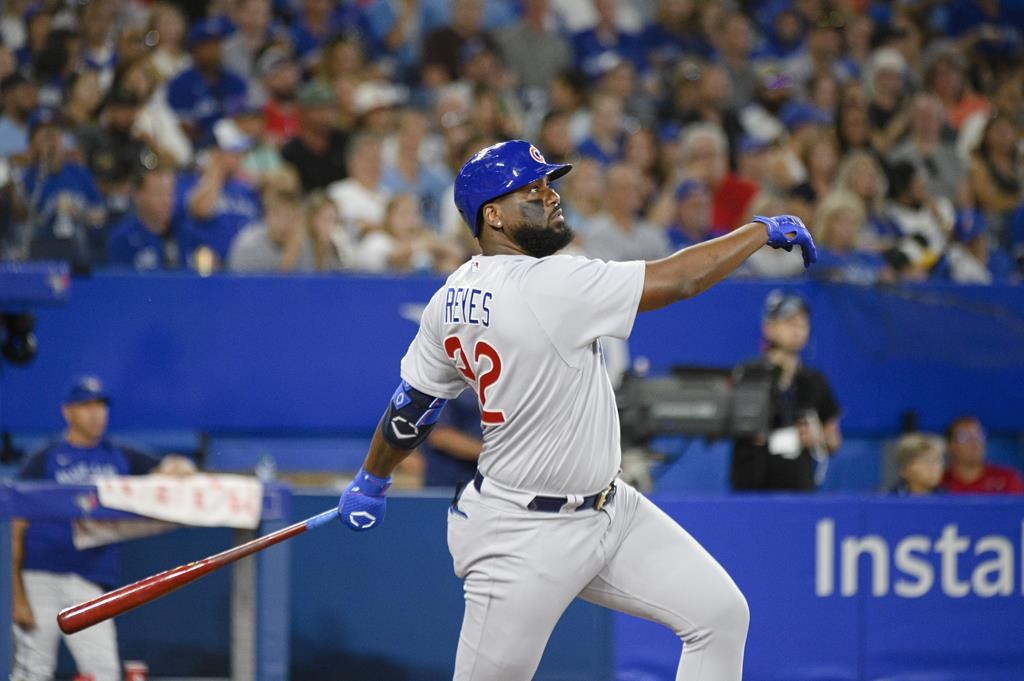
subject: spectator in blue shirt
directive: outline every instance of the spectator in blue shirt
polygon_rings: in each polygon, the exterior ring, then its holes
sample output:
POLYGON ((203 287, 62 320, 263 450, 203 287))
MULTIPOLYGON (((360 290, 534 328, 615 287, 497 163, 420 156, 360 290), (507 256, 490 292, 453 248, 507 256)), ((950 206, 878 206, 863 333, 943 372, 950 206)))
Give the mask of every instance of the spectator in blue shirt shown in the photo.
POLYGON ((579 144, 576 151, 579 156, 593 158, 606 167, 621 160, 624 152, 625 138, 623 115, 624 111, 624 103, 620 98, 599 92, 592 100, 591 109, 590 135, 579 144))
MULTIPOLYGON (((183 201, 188 217, 183 238, 191 247, 209 249, 221 264, 226 262, 232 243, 239 232, 246 226, 262 218, 262 206, 258 193, 241 179, 242 165, 245 153, 252 148, 252 140, 243 134, 234 121, 226 119, 217 123, 214 132, 218 148, 209 150, 205 164, 199 174, 184 177, 177 189, 178 200, 183 201)), ((194 250, 187 258, 195 257, 194 250)))
POLYGON ((700 28, 698 6, 686 0, 661 0, 655 19, 644 28, 641 39, 645 49, 647 62, 667 75, 673 67, 685 57, 696 55, 706 58, 710 56, 711 50, 700 28))
POLYGON ((23 15, 26 39, 24 44, 14 52, 19 69, 27 69, 31 67, 36 59, 44 50, 53 24, 51 11, 41 3, 30 3, 23 15))
POLYGON ((873 284, 884 276, 890 276, 886 271, 885 262, 881 255, 864 247, 870 238, 867 232, 867 218, 864 203, 856 194, 846 190, 834 190, 821 200, 814 215, 815 239, 819 246, 819 269, 814 276, 834 281, 859 284, 873 284))
POLYGON ((674 250, 678 250, 708 240, 710 230, 712 201, 710 192, 704 183, 695 179, 686 179, 681 182, 675 192, 675 209, 672 220, 666 232, 674 250))
POLYGON ((960 49, 966 52, 973 48, 990 60, 1004 59, 1018 53, 1024 40, 1024 11, 1018 2, 1003 0, 954 0, 949 7, 946 24, 946 34, 959 39, 960 49))
POLYGON ((103 200, 88 170, 80 165, 65 161, 63 130, 57 113, 48 109, 39 109, 29 119, 30 164, 17 179, 17 200, 27 221, 29 258, 38 260, 49 259, 67 260, 75 268, 85 268, 103 260, 105 237, 103 230, 105 219, 103 200))
POLYGON ((175 175, 169 168, 157 167, 140 173, 135 177, 132 199, 132 209, 114 228, 108 242, 108 263, 113 266, 129 267, 138 271, 171 270, 184 267, 189 249, 182 241, 184 237, 182 225, 184 218, 182 207, 175 202, 175 175))
POLYGON ((758 52, 760 58, 779 60, 787 59, 795 55, 803 45, 805 33, 805 26, 799 13, 788 7, 784 7, 775 13, 771 20, 771 25, 766 33, 765 40, 758 52))
POLYGON ((626 60, 632 62, 638 72, 642 72, 646 69, 645 48, 639 36, 621 31, 616 24, 617 0, 595 0, 594 5, 597 15, 597 22, 594 27, 576 34, 572 38, 577 68, 592 78, 606 72, 608 60, 626 60))
POLYGON ((211 18, 199 22, 190 29, 188 39, 194 65, 174 78, 168 85, 167 96, 169 105, 178 115, 183 125, 197 146, 204 147, 213 143, 213 126, 221 118, 241 108, 246 100, 247 86, 241 78, 223 69, 221 65, 221 50, 224 37, 230 33, 230 25, 222 18, 211 18))
POLYGON ((451 174, 444 166, 427 163, 422 158, 421 149, 429 129, 429 122, 422 112, 411 108, 403 110, 398 119, 399 123, 393 142, 385 146, 385 160, 381 182, 382 188, 391 195, 412 194, 418 197, 424 219, 435 231, 440 229, 440 203, 446 189, 452 182, 451 174))
MULTIPOLYGON (((115 585, 119 577, 119 548, 114 544, 79 551, 74 545, 70 522, 13 520, 12 525, 13 570, 12 619, 16 631, 14 670, 28 670, 29 676, 14 674, 11 679, 52 679, 56 668, 58 646, 61 636, 56 620, 59 610, 98 596, 115 585)), ((67 428, 63 436, 28 458, 21 467, 19 479, 29 481, 50 481, 62 484, 90 484, 96 476, 145 474, 153 471, 182 474, 194 471, 191 460, 173 454, 162 461, 106 439, 110 399, 101 382, 94 376, 83 376, 71 382, 63 401, 62 412, 67 428)), ((115 628, 111 620, 64 639, 74 658, 79 672, 95 681, 120 681, 120 673, 115 628)))
POLYGON ((354 3, 336 3, 331 0, 306 0, 302 3, 302 10, 294 24, 292 32, 292 42, 296 54, 304 63, 311 63, 325 43, 339 32, 357 29, 359 22, 359 15, 354 3))

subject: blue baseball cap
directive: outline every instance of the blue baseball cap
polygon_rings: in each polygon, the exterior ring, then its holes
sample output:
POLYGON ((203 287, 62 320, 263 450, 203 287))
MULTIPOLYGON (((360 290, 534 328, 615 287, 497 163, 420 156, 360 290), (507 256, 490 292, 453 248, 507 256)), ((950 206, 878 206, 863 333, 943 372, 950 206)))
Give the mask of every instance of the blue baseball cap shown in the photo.
POLYGON ((60 113, 55 109, 46 107, 41 107, 32 111, 27 120, 26 128, 30 139, 36 129, 42 126, 59 126, 61 123, 60 113))
POLYGON ((743 154, 752 153, 756 153, 772 148, 772 141, 749 135, 744 135, 739 142, 739 153, 743 154))
POLYGON ((544 177, 554 180, 568 173, 572 168, 572 164, 549 164, 533 144, 523 140, 513 140, 495 144, 476 153, 461 169, 455 181, 454 198, 457 208, 474 236, 479 236, 481 210, 484 205, 544 177))
POLYGON ((682 181, 675 190, 675 200, 682 201, 699 191, 707 191, 706 185, 699 180, 690 178, 682 181))
POLYGON ((72 379, 67 388, 63 402, 63 404, 73 404, 94 401, 101 401, 108 404, 111 402, 110 397, 99 378, 94 375, 81 375, 72 379))
POLYGON ((833 122, 832 116, 816 107, 807 104, 794 102, 786 105, 782 110, 780 114, 781 121, 787 129, 791 131, 806 124, 825 125, 831 125, 833 122))
POLYGON ((233 32, 233 27, 227 20, 222 17, 212 17, 200 20, 192 24, 189 30, 187 38, 187 43, 190 48, 202 42, 217 40, 221 40, 233 32))

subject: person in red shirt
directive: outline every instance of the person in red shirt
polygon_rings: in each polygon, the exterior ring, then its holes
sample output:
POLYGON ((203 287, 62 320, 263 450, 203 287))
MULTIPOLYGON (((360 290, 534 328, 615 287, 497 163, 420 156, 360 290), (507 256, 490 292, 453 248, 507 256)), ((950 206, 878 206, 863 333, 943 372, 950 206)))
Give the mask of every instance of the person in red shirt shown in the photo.
POLYGON ((943 485, 950 493, 973 494, 1024 494, 1024 485, 1020 473, 1009 467, 986 463, 986 437, 985 432, 978 418, 970 415, 959 416, 951 422, 946 430, 949 458, 949 466, 943 477, 943 485))
POLYGON ((699 180, 712 192, 711 236, 718 236, 727 233, 744 224, 749 217, 751 204, 759 189, 756 183, 741 177, 730 170, 728 141, 720 126, 712 123, 698 123, 689 127, 682 141, 682 176, 699 180))

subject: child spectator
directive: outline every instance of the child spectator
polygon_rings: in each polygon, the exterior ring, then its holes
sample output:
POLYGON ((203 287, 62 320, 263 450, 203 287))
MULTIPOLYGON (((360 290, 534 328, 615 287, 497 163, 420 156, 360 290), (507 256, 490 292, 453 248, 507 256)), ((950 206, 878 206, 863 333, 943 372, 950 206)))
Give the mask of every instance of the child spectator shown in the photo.
POLYGON ((892 489, 893 493, 900 495, 928 495, 940 490, 943 476, 943 442, 940 437, 921 433, 907 433, 900 437, 896 446, 895 455, 900 477, 899 483, 892 489))

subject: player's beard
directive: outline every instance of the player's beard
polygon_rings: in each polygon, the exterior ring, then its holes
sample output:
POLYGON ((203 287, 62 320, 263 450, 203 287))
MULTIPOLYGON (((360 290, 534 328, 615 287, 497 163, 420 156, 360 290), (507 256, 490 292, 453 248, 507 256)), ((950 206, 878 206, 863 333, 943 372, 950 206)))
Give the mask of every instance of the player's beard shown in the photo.
POLYGON ((552 223, 545 225, 537 224, 526 221, 519 224, 509 235, 513 242, 527 254, 533 257, 541 258, 554 254, 569 245, 575 237, 575 233, 569 225, 563 220, 552 223))

